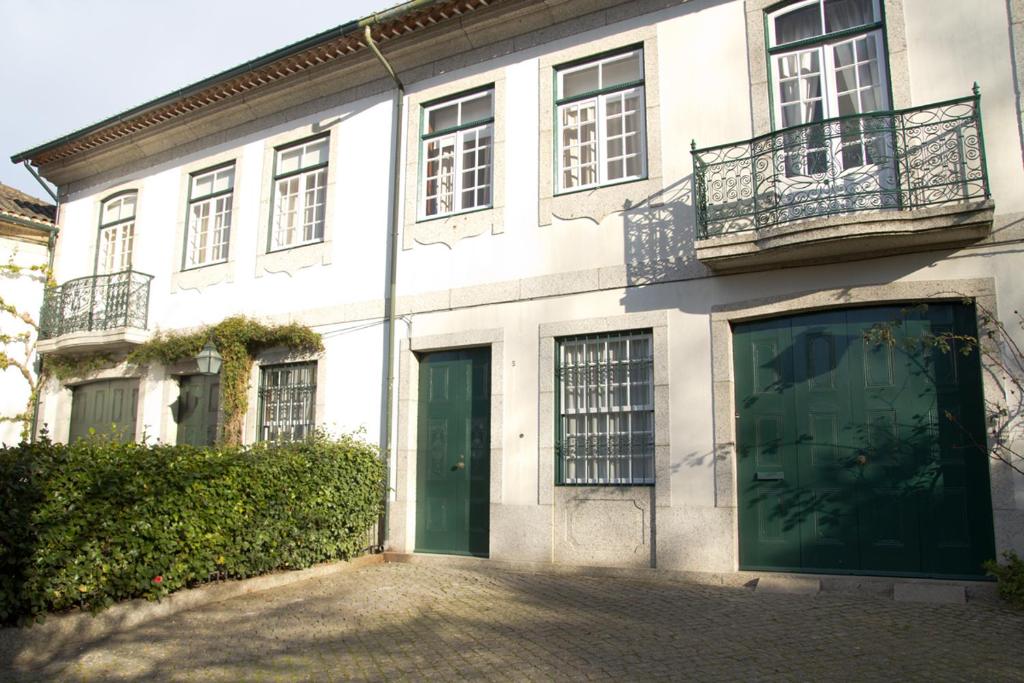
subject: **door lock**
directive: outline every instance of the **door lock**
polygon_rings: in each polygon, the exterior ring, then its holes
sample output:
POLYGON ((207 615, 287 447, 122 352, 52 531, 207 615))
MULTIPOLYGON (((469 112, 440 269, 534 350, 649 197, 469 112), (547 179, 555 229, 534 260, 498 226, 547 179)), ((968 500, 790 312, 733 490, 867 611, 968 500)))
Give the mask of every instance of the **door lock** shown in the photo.
POLYGON ((862 467, 866 465, 868 461, 867 455, 861 453, 856 456, 855 461, 857 465, 862 467))

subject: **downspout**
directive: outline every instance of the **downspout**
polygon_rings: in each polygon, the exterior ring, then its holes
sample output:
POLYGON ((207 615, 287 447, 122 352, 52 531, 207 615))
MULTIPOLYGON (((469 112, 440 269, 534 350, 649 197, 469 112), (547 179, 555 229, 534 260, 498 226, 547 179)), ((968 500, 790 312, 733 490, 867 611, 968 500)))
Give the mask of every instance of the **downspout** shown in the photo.
POLYGON ((387 348, 386 355, 385 410, 385 443, 383 455, 385 470, 384 512, 379 524, 378 539, 382 551, 387 539, 390 507, 388 485, 390 481, 390 460, 393 449, 394 338, 395 324, 398 241, 398 223, 401 135, 403 107, 405 92, 404 85, 378 47, 372 36, 371 28, 376 19, 364 27, 365 41, 395 83, 396 89, 393 101, 392 142, 392 172, 390 192, 390 242, 389 259, 390 271, 385 300, 386 311, 385 318, 387 348))
MULTIPOLYGON (((23 165, 52 199, 55 203, 54 221, 55 225, 49 232, 47 246, 48 260, 47 283, 52 276, 55 254, 55 245, 59 230, 57 226, 59 215, 60 203, 59 196, 54 192, 50 188, 31 165, 29 160, 24 160, 23 165)), ((42 388, 41 386, 34 399, 30 430, 30 442, 35 444, 37 432, 42 388)), ((37 352, 38 363, 37 378, 42 371, 42 359, 37 352)), ((41 309, 40 314, 40 324, 42 321, 41 309)))

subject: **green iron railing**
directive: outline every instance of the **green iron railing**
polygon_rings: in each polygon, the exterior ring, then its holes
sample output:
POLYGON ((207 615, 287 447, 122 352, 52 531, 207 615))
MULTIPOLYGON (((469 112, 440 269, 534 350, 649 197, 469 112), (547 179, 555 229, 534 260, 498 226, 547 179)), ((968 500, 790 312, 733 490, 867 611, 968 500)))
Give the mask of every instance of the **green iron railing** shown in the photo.
POLYGON ((49 339, 76 332, 105 330, 123 327, 147 328, 150 282, 153 276, 129 270, 118 273, 85 277, 72 280, 46 291, 40 317, 39 339, 49 339))
POLYGON ((928 106, 842 117, 785 129, 737 143, 692 150, 694 177, 693 191, 699 238, 766 228, 798 220, 869 210, 902 210, 990 197, 980 110, 980 94, 975 84, 973 95, 928 106))

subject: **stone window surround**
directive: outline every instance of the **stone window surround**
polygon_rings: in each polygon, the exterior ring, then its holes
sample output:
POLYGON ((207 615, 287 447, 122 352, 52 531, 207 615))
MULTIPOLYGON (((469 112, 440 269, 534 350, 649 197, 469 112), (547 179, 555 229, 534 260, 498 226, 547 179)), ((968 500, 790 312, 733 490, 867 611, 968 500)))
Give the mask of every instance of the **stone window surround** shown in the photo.
POLYGON ((259 393, 262 368, 266 366, 292 363, 317 362, 316 381, 316 394, 314 404, 314 424, 319 427, 321 423, 318 421, 326 414, 327 374, 327 353, 296 353, 286 348, 279 348, 262 352, 252 366, 249 380, 248 403, 243 428, 243 443, 257 443, 260 420, 259 409, 259 393))
MULTIPOLYGON (((775 0, 745 0, 746 20, 747 52, 750 84, 751 120, 754 138, 772 132, 772 116, 770 101, 765 22, 766 11, 781 9, 786 3, 775 0)), ((887 49, 887 60, 893 109, 899 109, 911 107, 909 66, 903 6, 903 0, 881 0, 884 24, 883 35, 887 49)))
POLYGON ((223 282, 233 282, 235 278, 237 220, 240 214, 240 183, 242 175, 241 149, 232 149, 189 164, 182 167, 178 193, 180 208, 176 225, 174 246, 172 250, 171 291, 188 290, 201 290, 209 286, 223 282), (234 162, 234 179, 231 208, 232 216, 229 238, 227 259, 222 262, 185 269, 183 256, 187 247, 187 226, 189 211, 188 197, 192 176, 198 172, 223 166, 234 162))
POLYGON ((494 328, 408 338, 401 340, 399 359, 397 426, 394 487, 395 501, 404 503, 408 513, 404 522, 404 535, 400 529, 395 538, 405 542, 409 552, 413 549, 415 534, 415 515, 416 487, 419 366, 418 355, 423 353, 471 348, 489 347, 491 352, 490 479, 490 506, 501 504, 503 485, 503 414, 504 328, 494 328))
MULTIPOLYGON (((812 311, 838 309, 864 305, 888 305, 899 303, 958 302, 969 298, 993 313, 998 312, 994 280, 990 278, 971 279, 902 281, 885 284, 830 289, 744 301, 711 307, 711 334, 715 471, 715 507, 737 508, 735 405, 734 375, 732 351, 732 324, 757 319, 786 316, 812 311)), ((1015 510, 1013 472, 992 458, 989 469, 993 509, 1015 510)), ((982 354, 983 396, 987 406, 1005 406, 1005 396, 997 366, 982 354)), ((734 537, 738 546, 738 532, 734 537)))
POLYGON ((649 199, 662 190, 661 132, 657 32, 656 26, 645 26, 542 55, 538 60, 539 78, 539 186, 538 225, 550 225, 555 217, 562 219, 588 218, 598 224, 608 215, 625 210, 627 204, 635 205, 649 199), (626 47, 642 44, 644 58, 647 174, 646 178, 555 195, 554 179, 556 150, 554 90, 556 82, 555 69, 562 64, 626 47))
POLYGON ((560 504, 571 498, 575 500, 593 499, 602 500, 622 495, 650 504, 650 492, 653 488, 655 505, 662 507, 671 506, 669 357, 668 318, 666 310, 578 320, 542 323, 539 327, 538 389, 539 393, 538 448, 538 503, 542 505, 554 505, 557 497, 560 504), (619 332, 639 329, 650 329, 652 334, 655 448, 655 485, 556 485, 555 480, 555 367, 556 339, 564 337, 619 332))
POLYGON ((451 249, 459 240, 480 235, 486 232, 497 235, 504 232, 505 176, 505 119, 507 111, 505 69, 501 67, 420 90, 407 96, 406 137, 408 144, 404 172, 403 233, 402 249, 411 250, 415 244, 444 244, 451 249), (420 218, 419 203, 421 199, 421 115, 425 104, 458 96, 466 92, 490 85, 494 88, 494 121, 492 125, 492 194, 490 207, 470 210, 445 216, 420 218))
POLYGON ((336 116, 330 116, 291 129, 264 139, 263 169, 258 217, 257 250, 255 276, 261 278, 264 274, 284 272, 290 275, 303 268, 315 265, 329 265, 332 261, 332 245, 336 206, 336 184, 339 142, 338 125, 341 119, 336 116), (273 177, 274 161, 278 149, 321 134, 328 135, 328 171, 325 192, 326 201, 323 238, 320 242, 296 246, 268 252, 269 238, 273 219, 274 181, 273 177))

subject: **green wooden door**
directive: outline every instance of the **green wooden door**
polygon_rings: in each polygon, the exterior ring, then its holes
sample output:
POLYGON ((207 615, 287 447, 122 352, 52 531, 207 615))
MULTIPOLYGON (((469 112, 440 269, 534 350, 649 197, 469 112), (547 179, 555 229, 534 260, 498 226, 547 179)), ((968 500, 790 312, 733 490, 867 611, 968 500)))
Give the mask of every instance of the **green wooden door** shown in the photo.
POLYGON ((472 349, 431 353, 420 357, 420 370, 418 412, 416 535, 416 551, 484 556, 488 555, 490 463, 490 349, 472 349))
POLYGON ((69 442, 88 436, 91 430, 98 434, 106 434, 125 441, 134 440, 135 436, 138 396, 138 380, 131 379, 92 382, 73 387, 72 392, 72 410, 69 434, 69 442))
POLYGON ((219 375, 191 375, 181 377, 179 398, 176 404, 177 443, 198 446, 209 446, 216 442, 218 429, 219 393, 220 379, 219 375))
POLYGON ((953 576, 978 576, 984 560, 995 556, 987 456, 972 444, 985 442, 979 357, 943 351, 920 342, 943 331, 975 336, 973 307, 942 303, 921 308, 880 307, 823 312, 737 325, 733 331, 736 385, 740 563, 745 569, 953 576), (897 321, 894 345, 866 341, 864 333, 877 324, 897 321))

